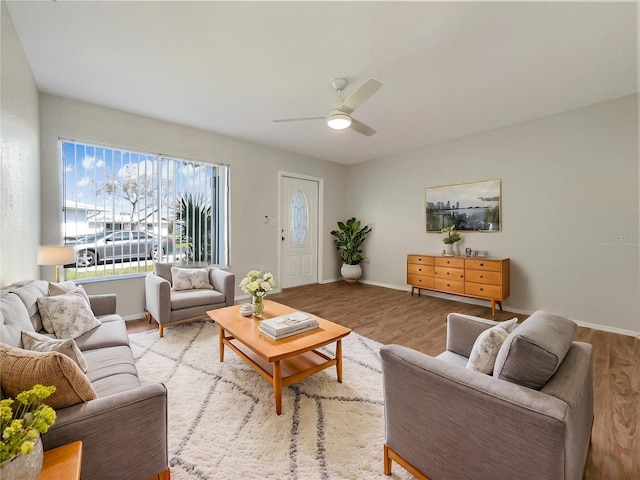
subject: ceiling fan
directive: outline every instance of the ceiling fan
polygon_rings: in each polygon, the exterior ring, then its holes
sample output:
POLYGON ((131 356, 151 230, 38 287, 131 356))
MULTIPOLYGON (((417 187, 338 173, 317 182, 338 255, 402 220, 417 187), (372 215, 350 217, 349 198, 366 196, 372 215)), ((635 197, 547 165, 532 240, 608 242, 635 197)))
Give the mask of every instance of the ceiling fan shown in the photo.
POLYGON ((359 133, 367 136, 371 136, 375 134, 376 130, 352 117, 351 114, 371 97, 382 87, 383 83, 376 79, 371 78, 365 82, 345 101, 341 94, 348 84, 347 79, 339 78, 332 81, 332 86, 338 94, 339 106, 331 110, 327 116, 319 116, 281 119, 273 120, 273 122, 287 122, 325 119, 329 127, 335 130, 341 130, 349 128, 359 133))

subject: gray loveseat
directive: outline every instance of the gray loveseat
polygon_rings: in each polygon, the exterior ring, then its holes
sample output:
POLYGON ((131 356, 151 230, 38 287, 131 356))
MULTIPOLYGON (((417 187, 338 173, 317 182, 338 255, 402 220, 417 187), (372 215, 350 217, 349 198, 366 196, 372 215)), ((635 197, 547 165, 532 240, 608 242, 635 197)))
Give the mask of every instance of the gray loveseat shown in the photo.
POLYGON ((211 310, 234 305, 235 299, 235 275, 230 272, 210 266, 203 265, 186 266, 181 264, 163 263, 155 263, 153 272, 148 274, 145 279, 145 286, 146 308, 150 321, 155 320, 159 326, 159 336, 163 337, 165 327, 201 319, 208 318, 206 312, 211 310), (172 267, 200 269, 204 268, 208 269, 209 289, 200 289, 174 290, 172 282, 172 267))
MULTIPOLYGON (((83 442, 82 469, 81 474, 82 480, 146 480, 152 478, 169 479, 168 456, 167 391, 162 383, 141 386, 139 381, 124 321, 116 312, 116 295, 89 296, 91 309, 103 324, 75 339, 87 363, 86 375, 99 398, 55 410, 58 417, 50 430, 41 437, 45 450, 79 440, 83 442)), ((43 331, 36 298, 49 295, 49 284, 45 281, 27 281, 7 287, 0 292, 0 342, 11 347, 22 348, 21 331, 43 331)), ((7 373, 0 370, 0 378, 7 373)))
POLYGON ((530 316, 509 335, 498 351, 493 374, 484 374, 465 368, 475 341, 479 334, 499 323, 467 315, 453 314, 448 315, 446 351, 435 358, 398 345, 383 346, 381 350, 385 407, 386 438, 384 448, 384 471, 390 475, 392 459, 420 478, 435 480, 504 479, 533 480, 578 480, 582 478, 589 445, 593 418, 592 345, 573 341, 576 325, 567 319, 539 311, 530 316))

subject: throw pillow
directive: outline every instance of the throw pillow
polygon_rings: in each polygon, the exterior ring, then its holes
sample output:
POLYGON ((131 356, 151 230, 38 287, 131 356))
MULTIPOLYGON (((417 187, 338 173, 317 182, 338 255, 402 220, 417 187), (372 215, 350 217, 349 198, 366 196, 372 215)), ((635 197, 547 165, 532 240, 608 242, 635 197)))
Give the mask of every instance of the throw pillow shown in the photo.
POLYGON ((517 318, 504 322, 482 332, 475 341, 467 363, 466 368, 485 374, 489 374, 493 371, 497 355, 502 345, 509 335, 514 329, 517 323, 517 318))
MULTIPOLYGON (((48 285, 48 292, 49 296, 56 296, 61 295, 72 292, 77 290, 85 299, 90 306, 90 301, 88 296, 86 292, 82 286, 77 285, 72 281, 66 281, 64 282, 55 283, 49 282, 48 285)), ((53 328, 49 321, 43 319, 43 328, 49 333, 54 333, 53 328)))
POLYGON ((536 311, 519 326, 504 343, 497 356, 493 375, 497 378, 538 390, 542 388, 550 379, 563 361, 572 344, 577 325, 569 319, 541 311, 536 311))
POLYGON ((83 372, 86 372, 88 367, 85 359, 82 353, 73 339, 62 339, 52 338, 45 335, 34 332, 30 332, 22 331, 21 337, 23 345, 26 350, 42 352, 51 352, 56 351, 69 357, 80 367, 83 372))
POLYGON ((68 357, 58 352, 35 352, 11 347, 5 344, 0 343, 0 362, 2 366, 0 373, 0 384, 4 395, 15 398, 15 396, 23 391, 30 389, 36 384, 48 386, 52 385, 56 387, 56 392, 43 401, 54 409, 62 408, 95 399, 97 395, 88 379, 76 364, 68 357))
POLYGON ((91 330, 98 327, 101 323, 94 315, 85 299, 78 288, 70 292, 61 295, 38 298, 39 309, 44 322, 50 322, 54 334, 59 338, 70 338, 74 339, 91 330))
POLYGON ((172 289, 176 291, 194 289, 213 289, 213 288, 209 281, 209 268, 187 268, 171 267, 172 285, 172 289))

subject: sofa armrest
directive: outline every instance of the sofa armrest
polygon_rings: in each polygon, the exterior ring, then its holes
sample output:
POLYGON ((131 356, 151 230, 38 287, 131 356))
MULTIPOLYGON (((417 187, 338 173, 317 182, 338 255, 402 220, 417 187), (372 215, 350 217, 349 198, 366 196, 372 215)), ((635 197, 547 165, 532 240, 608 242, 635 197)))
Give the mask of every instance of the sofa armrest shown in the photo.
POLYGON ((90 305, 93 312, 95 316, 100 316, 114 314, 116 313, 117 302, 117 298, 116 294, 93 294, 89 295, 90 305))
POLYGON ((225 295, 225 303, 228 307, 234 305, 235 301, 235 276, 233 273, 217 268, 211 269, 211 280, 215 290, 219 291, 225 295))
POLYGON ((447 335, 446 350, 450 351, 468 358, 472 349, 474 343, 480 333, 500 323, 474 316, 456 313, 450 313, 447 317, 447 335))
POLYGON ((407 461, 430 478, 516 478, 523 480, 546 478, 564 479, 565 420, 570 409, 566 403, 550 395, 460 367, 454 366, 435 358, 398 345, 389 345, 381 348, 386 436, 386 444, 407 461))
POLYGON ((107 479, 130 480, 148 479, 168 468, 167 389, 162 383, 156 383, 58 410, 56 422, 42 438, 45 450, 57 447, 78 440, 83 442, 82 480, 103 480, 107 479))
POLYGON ((154 273, 149 273, 145 278, 145 298, 146 300, 145 307, 147 311, 158 323, 162 324, 170 321, 171 309, 171 284, 165 279, 154 273))

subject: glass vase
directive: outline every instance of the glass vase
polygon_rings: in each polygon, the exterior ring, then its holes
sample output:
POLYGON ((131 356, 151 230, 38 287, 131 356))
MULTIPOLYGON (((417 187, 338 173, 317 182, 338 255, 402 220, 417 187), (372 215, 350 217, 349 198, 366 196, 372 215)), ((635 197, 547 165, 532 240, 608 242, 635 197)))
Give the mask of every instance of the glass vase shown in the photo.
POLYGON ((21 453, 3 463, 0 467, 0 479, 5 480, 37 480, 42 469, 43 457, 43 447, 40 437, 38 436, 33 452, 25 455, 21 453))
POLYGON ((258 317, 263 315, 264 308, 263 297, 259 296, 253 296, 252 298, 253 312, 254 316, 258 316, 258 317))

